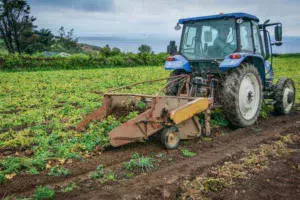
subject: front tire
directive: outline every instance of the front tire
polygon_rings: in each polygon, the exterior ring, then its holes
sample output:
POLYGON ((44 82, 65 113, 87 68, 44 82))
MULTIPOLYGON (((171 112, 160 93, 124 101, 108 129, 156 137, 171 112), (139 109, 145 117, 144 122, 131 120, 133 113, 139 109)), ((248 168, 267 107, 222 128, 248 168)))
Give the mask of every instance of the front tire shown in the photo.
POLYGON ((274 110, 276 114, 282 115, 286 115, 290 113, 293 107, 295 100, 295 88, 294 83, 291 79, 287 78, 283 77, 285 78, 281 78, 277 83, 275 89, 275 98, 276 102, 274 106, 274 110))
POLYGON ((233 125, 237 127, 244 127, 252 125, 255 123, 260 113, 263 95, 262 92, 262 83, 261 78, 255 66, 249 63, 242 63, 239 67, 230 72, 225 81, 223 85, 222 97, 222 101, 224 109, 224 113, 227 118, 231 123, 233 125))

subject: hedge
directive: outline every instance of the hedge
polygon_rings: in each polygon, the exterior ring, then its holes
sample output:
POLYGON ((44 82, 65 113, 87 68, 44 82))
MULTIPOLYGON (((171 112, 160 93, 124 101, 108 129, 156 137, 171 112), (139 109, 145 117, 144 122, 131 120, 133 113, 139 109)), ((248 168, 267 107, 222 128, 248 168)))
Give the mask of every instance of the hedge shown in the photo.
POLYGON ((69 57, 44 57, 40 55, 25 55, 21 56, 17 54, 4 55, 0 56, 0 69, 5 70, 24 70, 30 69, 32 70, 37 69, 41 70, 42 69, 79 69, 90 68, 113 67, 123 67, 146 66, 154 66, 163 65, 165 60, 168 55, 166 53, 152 54, 142 54, 126 53, 128 54, 123 54, 107 57, 100 54, 95 55, 91 54, 74 54, 69 57))

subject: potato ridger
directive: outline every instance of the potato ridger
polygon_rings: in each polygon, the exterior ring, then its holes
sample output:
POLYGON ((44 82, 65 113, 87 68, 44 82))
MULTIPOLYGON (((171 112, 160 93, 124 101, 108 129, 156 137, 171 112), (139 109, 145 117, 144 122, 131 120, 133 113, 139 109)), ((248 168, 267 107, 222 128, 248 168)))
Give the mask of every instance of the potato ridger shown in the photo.
POLYGON ((189 92, 189 83, 190 77, 187 75, 175 77, 183 84, 177 96, 166 96, 158 95, 162 90, 156 95, 123 94, 121 93, 109 93, 121 89, 135 86, 135 85, 164 80, 164 79, 137 83, 112 90, 105 94, 104 97, 102 106, 83 120, 76 128, 77 131, 84 131, 84 127, 90 122, 94 120, 102 120, 111 114, 115 110, 121 110, 129 107, 135 109, 140 101, 146 103, 146 110, 133 119, 126 122, 108 133, 110 140, 110 144, 114 147, 121 146, 130 143, 140 141, 140 142, 145 141, 154 134, 159 132, 161 141, 168 149, 172 149, 177 148, 181 139, 192 139, 203 134, 210 135, 210 111, 213 105, 213 98, 191 97, 189 92), (205 113, 205 128, 202 127, 196 115, 201 113, 205 113))

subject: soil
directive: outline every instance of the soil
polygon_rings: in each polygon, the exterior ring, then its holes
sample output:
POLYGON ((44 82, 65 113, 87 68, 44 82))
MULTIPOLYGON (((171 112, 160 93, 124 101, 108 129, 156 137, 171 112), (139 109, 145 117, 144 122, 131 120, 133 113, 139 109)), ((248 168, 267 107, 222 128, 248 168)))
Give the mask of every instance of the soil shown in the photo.
MULTIPOLYGON (((0 186, 0 197, 6 195, 15 194, 19 196, 30 196, 38 185, 48 186, 56 190, 55 199, 167 199, 177 199, 182 193, 182 181, 192 179, 202 174, 207 168, 224 163, 226 161, 236 160, 244 153, 258 146, 269 141, 279 140, 280 135, 291 134, 300 134, 300 111, 296 109, 294 112, 287 116, 271 116, 268 120, 259 121, 256 125, 249 127, 235 130, 226 128, 225 135, 214 137, 211 141, 199 139, 181 142, 179 150, 165 150, 161 144, 157 141, 151 141, 144 143, 131 144, 120 148, 111 148, 86 160, 82 161, 67 160, 63 167, 70 169, 71 175, 64 177, 56 177, 48 176, 48 171, 43 172, 38 175, 20 175, 0 186), (155 168, 148 172, 144 172, 140 170, 130 171, 124 169, 123 162, 128 162, 134 153, 138 153, 145 156, 152 156, 155 160, 155 168), (104 165, 105 172, 112 171, 116 177, 114 181, 108 181, 104 183, 98 180, 91 180, 89 176, 90 172, 95 171, 99 164, 104 165), (74 182, 78 187, 69 193, 60 192, 61 189, 74 182), (185 148, 197 154, 196 156, 188 158, 183 156, 180 151, 185 148), (134 173, 132 178, 127 175, 134 173)), ((248 180, 239 182, 236 186, 224 190, 217 194, 212 194, 208 198, 220 199, 300 199, 299 163, 300 157, 299 153, 295 153, 290 156, 274 160, 267 171, 257 175, 248 180)), ((298 146, 292 148, 299 148, 298 146)))

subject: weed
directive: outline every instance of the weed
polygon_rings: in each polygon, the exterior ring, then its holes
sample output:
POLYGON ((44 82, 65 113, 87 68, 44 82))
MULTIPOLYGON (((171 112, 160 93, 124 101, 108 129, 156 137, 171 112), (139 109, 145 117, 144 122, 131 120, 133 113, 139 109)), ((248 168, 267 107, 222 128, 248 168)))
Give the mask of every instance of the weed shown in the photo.
POLYGON ((98 179, 103 177, 105 173, 104 172, 104 168, 102 164, 98 165, 96 170, 98 170, 94 172, 90 172, 90 175, 89 175, 91 179, 98 179))
POLYGON ((109 173, 105 175, 105 177, 107 180, 114 181, 116 180, 115 174, 113 172, 109 172, 109 173))
POLYGON ((64 192, 62 193, 67 193, 72 191, 73 190, 77 187, 76 183, 70 183, 72 184, 68 184, 68 186, 60 191, 64 192))
POLYGON ((129 162, 124 162, 123 164, 126 170, 133 170, 134 168, 138 168, 142 170, 143 171, 150 171, 154 166, 153 161, 154 163, 155 159, 148 157, 141 156, 141 158, 139 154, 134 154, 129 162))
POLYGON ((205 141, 212 141, 212 138, 210 137, 203 137, 202 140, 205 141))
POLYGON ((53 191, 55 190, 51 190, 48 186, 44 187, 42 186, 38 186, 34 194, 34 198, 38 200, 49 199, 54 199, 55 192, 53 191))
POLYGON ((34 175, 38 175, 39 173, 36 168, 30 168, 30 169, 26 171, 28 173, 34 175))
POLYGON ((145 109, 147 106, 147 104, 146 103, 142 101, 138 101, 137 103, 137 107, 141 109, 145 109))
POLYGON ((6 180, 6 179, 5 175, 1 172, 0 173, 0 185, 4 183, 6 180))
POLYGON ((181 151, 183 156, 188 157, 193 157, 197 155, 196 153, 192 152, 187 149, 182 149, 181 151))
POLYGON ((97 179, 101 178, 100 177, 99 173, 97 172, 90 172, 89 177, 94 180, 97 179))
POLYGON ((132 178, 134 175, 134 173, 127 173, 126 176, 128 178, 132 178))
POLYGON ((61 167, 62 168, 55 166, 51 168, 49 173, 47 174, 50 176, 66 176, 70 175, 70 174, 69 170, 61 167))

